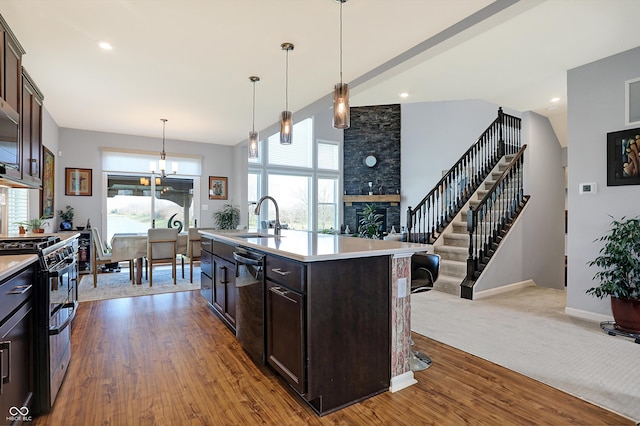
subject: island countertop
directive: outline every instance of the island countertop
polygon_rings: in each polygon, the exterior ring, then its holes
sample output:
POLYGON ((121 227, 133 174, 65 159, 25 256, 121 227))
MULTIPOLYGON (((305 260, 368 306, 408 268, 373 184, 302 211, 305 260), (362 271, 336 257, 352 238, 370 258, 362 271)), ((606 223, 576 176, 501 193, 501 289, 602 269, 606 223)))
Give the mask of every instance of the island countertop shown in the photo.
POLYGON ((0 280, 4 280, 16 272, 20 271, 38 260, 38 256, 35 254, 22 254, 18 255, 4 255, 0 256, 0 280))
POLYGON ((377 256, 384 255, 410 255, 416 252, 427 251, 430 246, 422 244, 394 241, 376 240, 304 231, 283 230, 280 236, 273 235, 273 230, 269 233, 237 230, 228 231, 222 230, 200 230, 201 234, 206 237, 235 246, 241 246, 286 257, 303 262, 309 262, 377 256))

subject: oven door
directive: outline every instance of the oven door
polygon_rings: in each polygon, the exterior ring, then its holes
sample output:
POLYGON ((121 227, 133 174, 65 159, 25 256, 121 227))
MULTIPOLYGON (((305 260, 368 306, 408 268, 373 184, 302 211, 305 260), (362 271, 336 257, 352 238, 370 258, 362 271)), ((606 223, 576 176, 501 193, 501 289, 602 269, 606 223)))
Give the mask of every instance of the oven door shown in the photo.
POLYGON ((64 304, 59 307, 50 319, 49 334, 49 369, 50 373, 49 392, 50 392, 49 407, 53 405, 58 392, 61 386, 71 358, 70 336, 71 332, 71 325, 78 307, 78 301, 64 304))
POLYGON ((53 317, 57 310, 61 309, 64 305, 77 301, 77 264, 74 257, 71 257, 60 263, 48 271, 48 283, 50 295, 49 297, 50 307, 50 316, 53 317))

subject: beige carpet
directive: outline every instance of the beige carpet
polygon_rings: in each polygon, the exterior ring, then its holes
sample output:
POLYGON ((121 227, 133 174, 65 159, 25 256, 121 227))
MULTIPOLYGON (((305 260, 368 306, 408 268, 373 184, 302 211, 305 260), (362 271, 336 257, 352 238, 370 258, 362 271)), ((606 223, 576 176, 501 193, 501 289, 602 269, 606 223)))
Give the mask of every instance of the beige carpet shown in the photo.
POLYGON ((102 273, 98 274, 98 281, 96 289, 93 286, 93 274, 83 275, 78 288, 78 296, 80 302, 147 295, 183 291, 200 290, 200 266, 194 267, 193 283, 189 283, 189 270, 187 265, 185 268, 185 279, 181 278, 181 269, 178 264, 178 272, 177 285, 173 284, 170 266, 158 266, 154 267, 153 280, 153 286, 149 287, 149 282, 143 278, 141 285, 133 285, 129 277, 129 269, 123 268, 121 272, 109 273, 102 273))
POLYGON ((465 300, 449 294, 433 291, 411 295, 412 312, 411 317, 413 331, 510 369, 640 422, 640 370, 637 363, 640 358, 640 345, 625 337, 608 335, 600 329, 599 323, 577 319, 563 314, 566 303, 566 291, 532 286, 510 293, 473 301, 465 300))

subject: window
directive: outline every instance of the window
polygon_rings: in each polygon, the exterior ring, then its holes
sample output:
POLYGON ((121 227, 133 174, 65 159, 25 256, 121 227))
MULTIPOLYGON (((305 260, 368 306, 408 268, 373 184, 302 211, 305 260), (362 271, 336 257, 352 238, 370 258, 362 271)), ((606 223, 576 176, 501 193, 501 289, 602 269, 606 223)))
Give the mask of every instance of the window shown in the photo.
MULTIPOLYGON (((281 223, 291 229, 302 230, 338 229, 340 212, 338 201, 339 195, 341 166, 340 159, 340 143, 336 141, 319 140, 314 144, 313 118, 308 118, 293 125, 293 145, 280 145, 279 140, 279 133, 270 136, 261 144, 260 157, 255 160, 249 160, 248 185, 248 203, 256 202, 262 196, 267 194, 273 197, 278 203, 281 223)), ((275 219, 275 209, 272 202, 268 201, 261 209, 259 219, 253 213, 253 205, 249 206, 249 226, 253 229, 271 225, 275 219)))
POLYGON ((7 208, 7 233, 11 234, 16 233, 17 235, 19 226, 17 222, 25 222, 29 220, 29 190, 20 188, 6 188, 6 192, 0 192, 1 201, 7 208))

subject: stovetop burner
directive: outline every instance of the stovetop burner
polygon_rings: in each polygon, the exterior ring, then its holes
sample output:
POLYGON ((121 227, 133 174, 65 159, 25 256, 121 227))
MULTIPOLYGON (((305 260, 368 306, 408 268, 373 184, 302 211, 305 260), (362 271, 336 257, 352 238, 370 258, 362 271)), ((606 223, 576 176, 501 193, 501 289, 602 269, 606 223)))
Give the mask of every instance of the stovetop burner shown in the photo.
POLYGON ((46 248, 60 242, 60 237, 56 236, 44 236, 42 237, 28 237, 20 238, 22 237, 4 239, 0 240, 0 254, 6 254, 39 253, 46 248))

